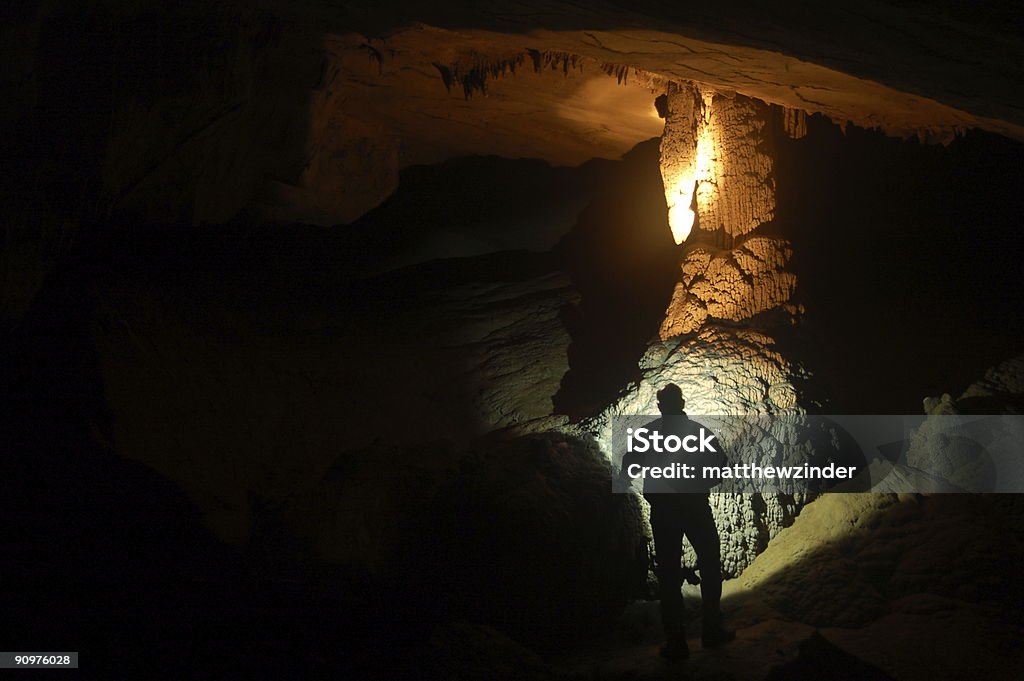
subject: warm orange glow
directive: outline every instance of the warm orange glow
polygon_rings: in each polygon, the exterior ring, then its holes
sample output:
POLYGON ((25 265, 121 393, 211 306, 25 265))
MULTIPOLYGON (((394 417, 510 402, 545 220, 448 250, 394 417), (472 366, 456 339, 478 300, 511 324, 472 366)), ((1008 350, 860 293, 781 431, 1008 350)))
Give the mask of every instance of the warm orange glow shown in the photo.
POLYGON ((717 188, 718 162, 711 110, 712 95, 705 92, 699 121, 696 126, 697 135, 695 155, 689 165, 666 189, 666 199, 668 206, 668 221, 676 244, 681 244, 688 238, 696 218, 693 208, 695 191, 697 195, 697 206, 708 205, 713 198, 717 188))
POLYGON ((564 98, 556 104, 553 110, 557 117, 571 124, 573 130, 585 130, 588 137, 613 140, 628 147, 634 144, 633 137, 648 138, 660 136, 665 125, 651 104, 652 96, 650 89, 633 82, 620 84, 613 78, 602 74, 587 78, 578 86, 570 89, 573 81, 566 83, 564 98))
POLYGON ((676 244, 681 244, 688 238, 695 220, 695 216, 694 212, 690 207, 692 199, 692 195, 680 191, 675 194, 677 198, 677 203, 669 206, 668 218, 673 237, 676 244))

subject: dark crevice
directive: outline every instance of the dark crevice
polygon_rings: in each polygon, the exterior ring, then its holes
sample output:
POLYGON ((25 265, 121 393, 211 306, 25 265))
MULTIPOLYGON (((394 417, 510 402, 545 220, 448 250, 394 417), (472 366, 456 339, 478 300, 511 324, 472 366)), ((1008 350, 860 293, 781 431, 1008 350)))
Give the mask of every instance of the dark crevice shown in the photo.
POLYGON ((565 319, 573 341, 569 349, 570 368, 554 401, 556 412, 575 417, 593 415, 612 402, 627 383, 640 377, 638 363, 651 339, 656 336, 677 279, 680 250, 672 241, 660 172, 658 139, 640 144, 628 154, 607 187, 582 214, 572 231, 556 249, 583 298, 580 306, 566 309, 565 319))
POLYGON ((851 126, 845 134, 824 118, 809 118, 807 136, 799 140, 780 139, 776 149, 777 223, 795 247, 791 266, 798 275, 797 299, 807 306, 803 338, 791 350, 812 369, 833 413, 920 413, 923 396, 962 391, 988 368, 1020 352, 1024 323, 1020 315, 1024 300, 1019 284, 1024 272, 1020 251, 1019 215, 1024 214, 1024 195, 1019 190, 1024 174, 1024 145, 988 133, 972 132, 945 147, 902 141, 851 126))

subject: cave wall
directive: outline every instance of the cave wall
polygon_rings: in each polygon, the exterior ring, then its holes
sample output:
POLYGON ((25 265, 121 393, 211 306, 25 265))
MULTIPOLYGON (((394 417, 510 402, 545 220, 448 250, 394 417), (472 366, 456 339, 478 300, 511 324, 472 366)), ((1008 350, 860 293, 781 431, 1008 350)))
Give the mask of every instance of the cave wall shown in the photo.
POLYGON ((235 217, 260 193, 267 175, 285 175, 302 160, 300 144, 307 132, 308 95, 318 78, 322 51, 307 34, 257 10, 192 2, 169 5, 142 3, 128 9, 112 4, 45 3, 21 3, 5 26, 4 54, 20 66, 3 109, 8 132, 3 138, 5 163, 3 189, 6 242, 1 268, 12 285, 3 287, 2 311, 5 327, 18 323, 53 263, 84 239, 95 238, 121 225, 222 223, 235 217))
MULTIPOLYGON (((570 338, 561 315, 579 300, 570 279, 552 267, 497 284, 485 271, 509 266, 502 258, 480 263, 479 280, 443 281, 449 289, 424 301, 409 293, 424 282, 383 279, 366 285, 382 306, 396 290, 401 301, 378 333, 361 334, 335 324, 341 313, 276 298, 261 314, 221 308, 216 295, 195 304, 189 285, 167 290, 100 280, 100 292, 111 296, 88 323, 103 374, 103 401, 113 409, 112 447, 178 481, 220 538, 242 544, 251 535, 254 497, 280 504, 308 492, 343 454, 368 443, 331 419, 340 411, 389 437, 474 436, 493 428, 561 428, 603 440, 612 414, 654 412, 656 390, 668 381, 683 384, 694 413, 797 412, 810 406, 801 389, 811 374, 783 342, 802 316, 793 261, 801 257, 777 215, 773 134, 804 135, 807 110, 929 142, 948 142, 970 125, 1020 137, 1020 120, 1004 111, 979 112, 961 100, 906 91, 771 49, 715 42, 686 35, 662 21, 616 27, 618 12, 602 18, 602 30, 582 30, 570 20, 539 28, 520 16, 509 24, 472 14, 427 25, 385 21, 376 32, 330 17, 328 7, 300 22, 290 14, 188 4, 171 7, 69 9, 55 5, 19 16, 5 34, 18 78, 3 118, 18 132, 3 139, 15 163, 4 204, 13 212, 4 256, 4 312, 14 319, 24 312, 53 259, 71 251, 79 229, 95 236, 115 225, 127 231, 162 223, 186 226, 269 220, 331 224, 353 220, 394 193, 400 167, 476 152, 538 157, 570 165, 596 155, 617 156, 662 128, 652 105, 655 94, 668 94, 661 169, 670 222, 693 208, 670 304, 630 382, 612 404, 574 428, 552 415, 551 399, 566 371, 570 338), (380 392, 370 404, 359 398, 389 382, 415 386, 420 431, 392 429, 380 392), (268 344, 238 353, 236 342, 268 331, 268 344), (409 330, 432 325, 431 332, 412 338, 409 330), (295 328, 275 327, 277 315, 295 328)), ((735 575, 798 511, 803 500, 777 497, 762 500, 716 497, 727 571, 735 575)), ((277 296, 268 265, 282 249, 278 243, 218 293, 277 296)), ((324 252, 342 261, 365 245, 354 241, 324 252)), ((172 258, 163 264, 169 280, 190 260, 172 258)), ((223 270, 223 262, 208 262, 204 277, 223 270)), ((364 311, 360 323, 379 324, 375 311, 364 311)), ((349 282, 327 281, 317 295, 349 282)))

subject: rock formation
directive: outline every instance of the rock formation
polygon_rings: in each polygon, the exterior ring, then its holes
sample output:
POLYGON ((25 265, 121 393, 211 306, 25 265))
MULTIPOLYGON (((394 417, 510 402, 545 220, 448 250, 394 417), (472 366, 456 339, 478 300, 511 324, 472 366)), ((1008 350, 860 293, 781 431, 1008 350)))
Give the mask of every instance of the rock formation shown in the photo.
POLYGON ((928 470, 957 491, 986 492, 1013 492, 1024 486, 1024 460, 1019 455, 1019 444, 1024 436, 1024 423, 1017 417, 1024 402, 1024 356, 1017 356, 988 369, 983 377, 973 383, 955 400, 947 393, 939 397, 928 397, 923 400, 924 411, 928 416, 910 435, 904 462, 914 470, 928 470), (970 417, 975 414, 989 415, 979 420, 970 417), (1007 415, 1001 420, 998 415, 1007 415))
POLYGON ((701 329, 708 320, 744 321, 760 313, 779 308, 788 303, 796 287, 796 275, 785 268, 792 254, 792 248, 785 239, 757 236, 742 241, 742 246, 732 250, 713 250, 706 246, 696 246, 685 255, 681 267, 681 281, 676 285, 673 296, 660 330, 662 340, 691 334, 701 329))
MULTIPOLYGON (((666 124, 661 149, 661 164, 671 226, 679 241, 688 240, 680 278, 660 332, 663 339, 695 332, 710 318, 738 322, 787 303, 795 290, 796 276, 785 269, 792 254, 791 244, 783 238, 755 235, 754 231, 774 220, 775 196, 769 128, 772 110, 762 103, 738 95, 726 96, 702 92, 692 85, 674 87, 668 96, 666 124), (697 232, 692 239, 686 240, 695 225, 697 232)), ((800 135, 799 125, 784 124, 785 132, 800 135)), ((783 114, 784 120, 797 120, 796 112, 783 114)))
MULTIPOLYGON (((660 329, 660 341, 653 343, 641 362, 642 380, 627 387, 619 400, 586 426, 596 434, 610 456, 611 420, 617 414, 657 414, 655 392, 667 383, 680 384, 692 415, 802 414, 798 385, 808 371, 777 349, 778 318, 767 324, 751 323, 754 316, 776 310, 787 325, 794 320, 799 308, 789 303, 796 287, 796 275, 786 269, 793 249, 786 239, 760 233, 774 219, 775 193, 770 151, 772 110, 767 105, 742 96, 717 94, 684 84, 668 88, 665 132, 661 142, 661 165, 671 226, 677 242, 685 241, 679 278, 660 329)), ((792 522, 807 495, 722 495, 713 496, 716 521, 722 530, 724 571, 731 576, 738 575, 781 529, 792 522)), ((798 115, 783 116, 792 122, 782 129, 799 135, 798 115)))
MULTIPOLYGON (((339 453, 372 445, 404 446, 447 438, 459 443, 495 429, 542 420, 552 414, 551 400, 567 367, 566 348, 570 340, 559 317, 562 308, 578 297, 567 278, 524 255, 517 264, 506 258, 494 259, 493 272, 474 267, 450 277, 444 290, 430 284, 430 266, 385 276, 358 300, 340 303, 346 322, 338 326, 334 305, 305 303, 296 307, 285 298, 267 304, 259 311, 227 305, 207 314, 200 330, 187 322, 208 304, 207 296, 218 297, 217 285, 190 280, 188 296, 158 295, 155 288, 138 284, 129 290, 115 288, 117 301, 103 304, 103 319, 91 341, 101 365, 106 398, 114 414, 113 445, 126 457, 143 462, 181 485, 219 537, 232 542, 246 542, 252 522, 254 496, 276 503, 310 489, 339 453), (257 325, 277 329, 273 338, 240 346, 235 339, 257 325), (167 361, 180 368, 171 374, 160 369, 167 361), (376 307, 395 294, 385 314, 376 307)), ((275 295, 254 285, 250 295, 275 295)))
POLYGON ((1012 414, 1021 412, 1024 393, 1024 356, 1017 356, 988 369, 983 377, 969 385, 960 396, 955 400, 947 393, 939 397, 926 397, 923 401, 924 412, 929 415, 965 413, 1012 414))

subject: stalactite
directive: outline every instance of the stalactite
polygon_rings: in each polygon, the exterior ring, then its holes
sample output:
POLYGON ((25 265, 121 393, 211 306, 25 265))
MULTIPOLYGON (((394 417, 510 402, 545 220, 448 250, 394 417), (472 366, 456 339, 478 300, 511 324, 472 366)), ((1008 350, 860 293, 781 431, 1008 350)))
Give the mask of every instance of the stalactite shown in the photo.
POLYGON ((433 66, 437 69, 441 77, 443 83, 447 91, 450 92, 452 84, 454 83, 455 79, 450 68, 442 64, 433 61, 433 66))
POLYGON ((620 85, 628 82, 629 71, 630 67, 625 65, 606 63, 602 63, 601 68, 603 72, 610 76, 614 76, 620 85))
POLYGON ((365 43, 359 47, 360 49, 366 51, 369 59, 377 63, 378 69, 378 74, 383 74, 383 54, 369 43, 365 43))
POLYGON ((583 58, 578 55, 557 51, 547 51, 543 53, 543 64, 555 71, 560 67, 564 75, 568 75, 570 70, 576 70, 583 71, 583 58))
POLYGON ((799 139, 807 136, 807 116, 806 111, 774 105, 772 107, 773 111, 781 120, 781 126, 786 135, 794 139, 799 139))
POLYGON ((464 96, 468 99, 478 92, 486 96, 488 81, 516 73, 517 68, 529 62, 536 74, 547 69, 560 72, 567 77, 571 71, 583 73, 585 62, 593 62, 603 73, 615 77, 619 85, 629 84, 631 78, 633 83, 655 90, 664 90, 668 81, 662 77, 631 66, 596 61, 573 53, 552 50, 542 51, 534 49, 528 49, 511 57, 489 58, 476 55, 466 59, 467 63, 457 62, 449 64, 434 63, 448 92, 456 83, 461 84, 464 96))
POLYGON ((440 74, 448 92, 455 83, 461 84, 465 98, 470 99, 476 91, 487 96, 487 83, 489 79, 501 78, 509 74, 515 74, 517 68, 524 64, 528 57, 532 60, 536 70, 537 58, 532 52, 528 51, 514 56, 497 59, 486 59, 476 58, 468 68, 460 64, 446 65, 434 62, 433 64, 440 74))
POLYGON ((963 136, 966 130, 963 126, 930 126, 916 129, 915 133, 916 137, 920 144, 940 144, 944 146, 949 144, 958 137, 963 136))
POLYGON ((539 50, 533 49, 528 49, 527 53, 531 60, 533 65, 534 72, 539 73, 541 69, 543 62, 543 54, 539 50))

